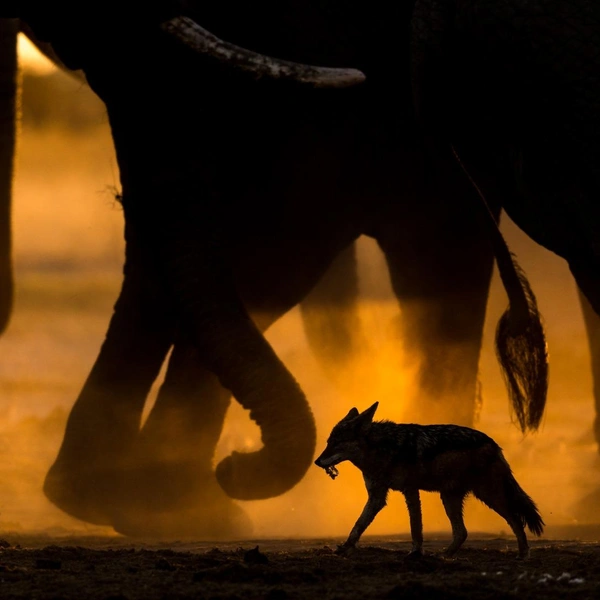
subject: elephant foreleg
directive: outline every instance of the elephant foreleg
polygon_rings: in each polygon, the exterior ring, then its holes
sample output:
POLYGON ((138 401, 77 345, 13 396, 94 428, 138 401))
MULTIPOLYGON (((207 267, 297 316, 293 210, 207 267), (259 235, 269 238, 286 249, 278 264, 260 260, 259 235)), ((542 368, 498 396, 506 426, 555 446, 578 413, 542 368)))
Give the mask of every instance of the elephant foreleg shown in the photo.
MULTIPOLYGON (((179 336, 174 346, 164 383, 137 440, 134 452, 134 469, 129 473, 130 493, 123 501, 118 516, 112 523, 118 531, 130 535, 150 535, 186 537, 237 537, 248 534, 249 525, 241 508, 225 495, 217 484, 212 466, 214 451, 220 436, 230 399, 230 392, 222 387, 216 376, 205 367, 203 359, 193 344, 184 336, 179 336)), ((242 299, 262 332, 304 298, 327 269, 337 252, 350 242, 350 238, 323 240, 322 246, 310 235, 291 244, 272 240, 249 240, 235 252, 236 274, 242 299), (310 259, 306 258, 305 248, 311 248, 310 259), (273 244, 279 248, 279 252, 272 252, 273 244)), ((293 232, 284 233, 282 238, 289 240, 293 232)))
POLYGON ((101 524, 111 524, 113 512, 119 507, 128 490, 127 475, 130 468, 131 450, 138 434, 143 408, 148 393, 158 373, 171 344, 172 334, 160 289, 152 285, 154 279, 149 268, 145 267, 136 253, 135 242, 129 238, 123 286, 104 342, 99 355, 70 414, 60 451, 45 480, 44 491, 48 498, 65 512, 86 521, 101 524))
POLYGON ((176 340, 170 359, 165 380, 160 389, 156 402, 143 426, 132 453, 132 464, 128 476, 130 489, 112 523, 116 530, 127 535, 192 537, 227 538, 250 535, 250 523, 242 509, 226 495, 217 483, 212 466, 214 451, 220 437, 230 400, 230 392, 221 386, 216 376, 205 368, 201 356, 192 343, 185 339, 176 340))

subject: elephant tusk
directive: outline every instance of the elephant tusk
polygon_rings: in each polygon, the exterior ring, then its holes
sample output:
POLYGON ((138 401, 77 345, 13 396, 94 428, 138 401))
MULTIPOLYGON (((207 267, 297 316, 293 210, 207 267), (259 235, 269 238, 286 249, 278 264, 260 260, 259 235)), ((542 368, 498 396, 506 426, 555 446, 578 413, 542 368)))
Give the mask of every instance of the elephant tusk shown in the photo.
POLYGON ((355 69, 320 67, 287 61, 262 55, 227 42, 222 40, 203 28, 194 21, 188 17, 178 16, 162 23, 161 28, 197 52, 208 55, 253 75, 256 79, 267 78, 272 79, 291 80, 301 84, 317 88, 344 88, 354 86, 365 81, 365 74, 355 69))

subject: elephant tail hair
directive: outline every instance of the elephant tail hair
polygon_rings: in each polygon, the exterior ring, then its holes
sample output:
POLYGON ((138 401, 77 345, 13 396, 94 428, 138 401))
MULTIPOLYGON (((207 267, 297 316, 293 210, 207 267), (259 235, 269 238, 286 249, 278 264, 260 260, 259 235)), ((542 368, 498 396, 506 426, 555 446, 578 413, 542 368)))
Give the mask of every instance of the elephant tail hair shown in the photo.
POLYGON ((544 329, 535 296, 525 275, 513 256, 509 254, 513 269, 522 291, 517 294, 517 307, 509 289, 506 289, 511 303, 500 319, 496 331, 496 352, 506 384, 513 409, 520 428, 523 432, 527 429, 535 430, 539 427, 544 411, 548 387, 548 355, 544 329), (522 304, 522 293, 525 299, 525 305, 522 304))
POLYGON ((548 386, 548 352, 543 324, 535 296, 524 272, 517 262, 500 231, 496 220, 483 193, 471 176, 453 146, 452 153, 480 197, 491 243, 501 279, 509 299, 509 306, 500 319, 496 331, 496 351, 516 419, 522 431, 538 429, 542 419, 546 402, 548 386))

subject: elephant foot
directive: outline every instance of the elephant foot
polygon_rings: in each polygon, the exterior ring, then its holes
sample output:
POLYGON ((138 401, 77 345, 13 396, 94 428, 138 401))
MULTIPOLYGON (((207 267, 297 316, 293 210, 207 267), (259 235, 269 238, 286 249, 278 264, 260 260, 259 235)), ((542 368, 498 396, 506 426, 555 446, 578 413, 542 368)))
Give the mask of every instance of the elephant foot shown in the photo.
POLYGON ((137 511, 154 513, 183 511, 196 505, 200 490, 211 481, 212 488, 216 486, 214 475, 208 468, 192 463, 168 463, 121 459, 109 465, 88 464, 86 469, 80 462, 75 463, 59 457, 47 474, 44 485, 44 493, 51 502, 71 516, 96 525, 113 525, 116 514, 132 514, 137 511))
POLYGON ((112 525, 117 532, 127 536, 136 537, 170 539, 219 540, 248 538, 252 533, 252 524, 244 510, 223 492, 212 471, 195 469, 189 464, 174 465, 158 465, 153 469, 144 469, 130 475, 128 494, 112 514, 112 525))
POLYGON ((177 510, 156 512, 139 510, 135 512, 120 513, 113 516, 113 526, 116 532, 129 537, 149 539, 201 541, 217 541, 241 539, 247 539, 253 536, 253 527, 250 519, 244 510, 228 497, 223 497, 219 502, 200 503, 196 506, 177 510))
POLYGON ((227 496, 219 486, 213 472, 194 463, 166 464, 162 463, 135 467, 114 466, 110 468, 75 468, 63 461, 57 460, 48 473, 44 485, 44 493, 52 503, 71 516, 90 523, 111 526, 119 533, 133 537, 208 540, 239 539, 250 537, 252 533, 252 524, 245 511, 227 496))
POLYGON ((92 468, 83 470, 79 467, 73 468, 57 460, 50 469, 45 479, 43 489, 44 493, 50 502, 69 515, 86 522, 98 525, 111 525, 110 506, 114 498, 115 474, 113 470, 92 468))

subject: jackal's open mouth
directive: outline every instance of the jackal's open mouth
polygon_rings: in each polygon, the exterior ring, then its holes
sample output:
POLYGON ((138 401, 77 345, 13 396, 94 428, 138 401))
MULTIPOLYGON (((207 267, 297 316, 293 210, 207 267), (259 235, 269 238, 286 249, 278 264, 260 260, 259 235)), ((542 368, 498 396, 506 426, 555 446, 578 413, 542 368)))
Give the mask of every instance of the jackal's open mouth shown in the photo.
POLYGON ((333 480, 337 477, 339 473, 337 468, 336 467, 332 465, 324 468, 324 469, 329 477, 330 476, 333 480))

